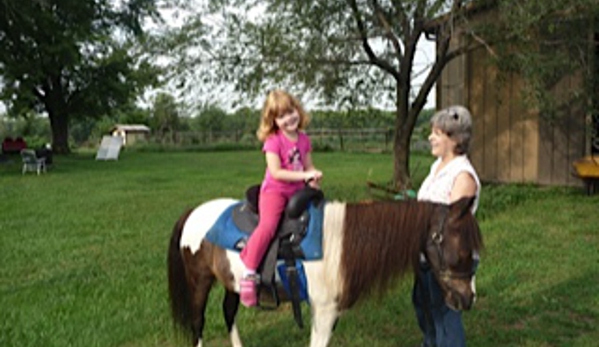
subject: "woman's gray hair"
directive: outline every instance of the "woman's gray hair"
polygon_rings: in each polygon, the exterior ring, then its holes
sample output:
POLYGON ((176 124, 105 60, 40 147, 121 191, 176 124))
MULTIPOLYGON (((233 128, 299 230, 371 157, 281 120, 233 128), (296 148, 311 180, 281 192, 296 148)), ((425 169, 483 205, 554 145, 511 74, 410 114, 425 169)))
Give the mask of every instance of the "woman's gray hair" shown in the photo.
POLYGON ((433 115, 430 122, 432 126, 438 128, 449 137, 456 142, 455 154, 468 154, 470 142, 472 135, 472 118, 470 113, 467 108, 458 105, 454 105, 439 111, 433 115))

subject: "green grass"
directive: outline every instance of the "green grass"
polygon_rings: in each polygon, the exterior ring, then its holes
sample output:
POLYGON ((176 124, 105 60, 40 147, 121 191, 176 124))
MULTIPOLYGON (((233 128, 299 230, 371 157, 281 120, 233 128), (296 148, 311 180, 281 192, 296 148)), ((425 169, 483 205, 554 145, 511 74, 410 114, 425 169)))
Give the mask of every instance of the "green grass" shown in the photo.
MULTIPOLYGON (((98 346, 105 347, 188 346, 174 336, 169 315, 166 279, 166 249, 173 224, 184 210, 206 200, 222 196, 242 197, 245 187, 260 181, 264 170, 264 159, 258 150, 210 152, 123 152, 117 162, 96 162, 92 153, 55 158, 55 166, 45 175, 21 174, 18 160, 0 167, 0 346, 98 346)), ((463 315, 470 346, 595 346, 599 338, 599 204, 599 196, 585 197, 581 188, 540 188, 528 185, 485 185, 478 214, 486 245, 478 278, 479 299, 473 311, 463 315)), ((332 339, 331 346, 412 346, 418 343, 419 335, 410 301, 411 282, 409 277, 384 298, 367 300, 341 317, 332 339)), ((325 172, 324 191, 328 198, 354 201, 370 197, 365 181, 387 182, 391 176, 393 158, 388 154, 354 154, 329 152, 314 154, 316 165, 325 172)), ((242 309, 237 317, 245 346, 308 346, 309 329, 299 330, 293 321, 290 308, 284 304, 276 313, 242 309)), ((228 346, 228 339, 220 310, 221 289, 217 288, 211 297, 204 346, 228 346)), ((412 167, 417 167, 415 183, 421 182, 432 160, 426 156, 416 156, 412 167)), ((309 324, 309 308, 304 306, 305 320, 309 324)))

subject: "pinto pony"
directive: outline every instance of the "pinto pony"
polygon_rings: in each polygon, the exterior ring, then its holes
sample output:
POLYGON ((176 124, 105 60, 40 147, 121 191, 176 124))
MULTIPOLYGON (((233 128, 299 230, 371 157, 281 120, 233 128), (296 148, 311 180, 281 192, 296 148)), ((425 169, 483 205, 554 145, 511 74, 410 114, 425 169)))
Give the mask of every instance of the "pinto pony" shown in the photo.
MULTIPOLYGON (((482 246, 482 238, 476 221, 470 212, 474 198, 464 198, 451 205, 412 201, 354 203, 328 202, 324 205, 323 236, 323 259, 303 262, 307 282, 312 318, 310 347, 325 347, 329 342, 334 324, 342 312, 349 309, 364 295, 380 293, 404 274, 412 272, 418 264, 421 253, 425 256, 441 286, 448 306, 458 310, 469 310, 475 298, 473 258, 482 246)), ((209 292, 216 281, 220 282, 225 290, 223 310, 232 345, 238 347, 242 345, 235 319, 239 304, 239 283, 244 268, 238 252, 224 249, 205 239, 206 233, 223 211, 239 201, 229 199, 217 199, 205 203, 181 216, 174 227, 168 252, 168 272, 170 301, 174 322, 191 337, 194 347, 202 346, 205 310, 209 292)))

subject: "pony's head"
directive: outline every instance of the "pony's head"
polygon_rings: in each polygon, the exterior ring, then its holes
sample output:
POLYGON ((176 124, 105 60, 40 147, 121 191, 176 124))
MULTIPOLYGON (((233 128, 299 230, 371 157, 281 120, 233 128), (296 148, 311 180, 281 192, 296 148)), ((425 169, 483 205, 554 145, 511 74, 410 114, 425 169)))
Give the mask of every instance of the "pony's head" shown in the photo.
POLYGON ((466 197, 450 205, 436 205, 438 210, 434 215, 427 237, 424 248, 426 257, 444 294, 446 305, 455 310, 469 310, 472 306, 476 296, 475 287, 475 272, 478 261, 478 254, 483 245, 479 227, 471 211, 474 198, 466 197))

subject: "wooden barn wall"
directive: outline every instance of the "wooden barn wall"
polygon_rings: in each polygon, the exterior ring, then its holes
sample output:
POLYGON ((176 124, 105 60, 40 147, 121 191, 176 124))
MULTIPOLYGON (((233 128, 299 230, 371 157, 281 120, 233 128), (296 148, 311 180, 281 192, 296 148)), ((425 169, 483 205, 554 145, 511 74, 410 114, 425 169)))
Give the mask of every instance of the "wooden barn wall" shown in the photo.
POLYGON ((470 157, 482 180, 502 182, 537 182, 538 164, 539 138, 537 114, 533 111, 527 109, 521 99, 521 89, 522 81, 516 76, 502 76, 501 82, 495 68, 487 62, 487 51, 481 48, 470 53, 460 60, 454 60, 446 68, 446 72, 442 75, 438 97, 438 104, 441 109, 455 103, 465 105, 471 110, 473 117, 473 138, 470 157), (455 88, 462 84, 464 88, 455 88), (464 82, 455 81, 456 78, 464 82))
MULTIPOLYGON (((455 104, 463 104, 471 110, 473 117, 473 139, 470 157, 482 180, 487 181, 524 183, 529 182, 551 185, 580 185, 580 181, 572 175, 572 162, 584 155, 585 143, 584 113, 576 111, 577 106, 570 106, 565 117, 550 120, 525 104, 523 97, 524 81, 517 75, 503 76, 499 79, 497 70, 487 62, 487 52, 483 49, 478 49, 460 59, 453 60, 446 68, 438 85, 438 107, 442 108, 455 104)), ((555 97, 570 95, 581 83, 581 76, 572 76, 563 79, 553 90, 555 97)))
POLYGON ((452 105, 463 105, 466 100, 465 89, 466 91, 465 78, 465 56, 461 56, 452 60, 446 67, 441 74, 440 83, 437 84, 437 105, 447 105, 445 107, 452 105))
MULTIPOLYGON (((482 103, 482 121, 483 125, 482 138, 482 142, 477 145, 483 147, 484 153, 481 173, 484 180, 497 181, 499 177, 498 172, 498 124, 499 115, 497 114, 498 94, 498 90, 495 88, 497 80, 497 70, 488 64, 487 59, 476 59, 473 63, 479 66, 481 75, 474 75, 473 78, 480 78, 483 80, 482 89, 482 100, 478 101, 482 103)), ((483 49, 479 51, 485 52, 483 49)))
POLYGON ((476 169, 481 179, 487 180, 486 175, 485 161, 486 153, 484 142, 484 136, 485 122, 483 118, 485 114, 484 105, 484 84, 485 82, 483 78, 475 78, 475 76, 484 76, 484 68, 483 64, 473 63, 484 58, 484 52, 480 49, 471 53, 468 59, 467 79, 468 99, 465 103, 472 113, 473 123, 473 138, 471 143, 470 156, 473 165, 476 169))
MULTIPOLYGON (((526 81, 518 75, 503 76, 499 77, 496 68, 488 62, 488 51, 484 48, 479 48, 451 61, 443 71, 437 84, 437 108, 441 109, 456 104, 462 104, 471 110, 473 118, 473 137, 470 158, 482 181, 513 182, 521 183, 528 182, 551 185, 581 185, 580 180, 572 176, 572 162, 585 155, 585 123, 581 105, 568 105, 565 116, 550 121, 536 109, 527 105, 524 100, 524 89, 526 81)), ((551 90, 556 99, 571 95, 583 84, 583 76, 580 74, 564 78, 551 90)), ((492 11, 478 14, 473 20, 480 21, 493 20, 492 11)), ((456 31, 456 36, 462 38, 456 31)))
POLYGON ((513 154, 517 149, 510 146, 511 138, 516 136, 511 129, 516 120, 514 116, 512 107, 515 102, 512 98, 513 91, 511 77, 504 77, 499 81, 498 73, 496 69, 490 68, 493 72, 494 80, 490 81, 489 92, 496 96, 495 100, 494 110, 496 121, 496 159, 495 164, 496 180, 502 182, 509 182, 512 175, 512 170, 516 171, 516 167, 512 161, 513 154))
MULTIPOLYGON (((572 175, 572 162, 584 156, 585 150, 585 130, 584 113, 581 105, 572 104, 567 108, 568 112, 552 117, 541 115, 539 119, 541 137, 543 140, 539 142, 539 154, 541 159, 539 163, 539 184, 555 184, 578 185, 582 182, 572 175)), ((580 74, 563 78, 553 89, 552 93, 557 100, 564 101, 583 83, 580 74)))

